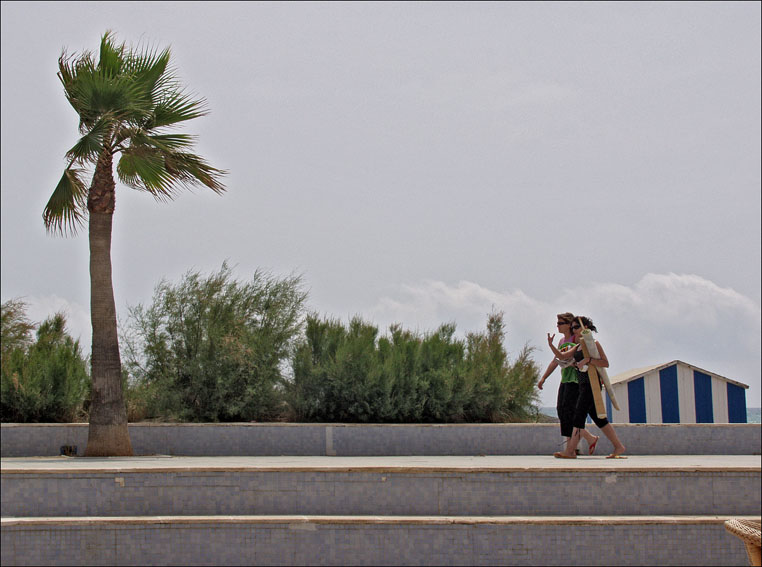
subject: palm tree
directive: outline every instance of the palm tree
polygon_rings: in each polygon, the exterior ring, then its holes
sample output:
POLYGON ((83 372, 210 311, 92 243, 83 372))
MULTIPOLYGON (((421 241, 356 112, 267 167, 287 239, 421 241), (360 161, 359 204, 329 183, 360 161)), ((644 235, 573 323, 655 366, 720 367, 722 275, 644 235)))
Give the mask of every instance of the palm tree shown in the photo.
POLYGON ((218 194, 226 190, 220 179, 226 172, 212 167, 191 151, 195 139, 191 136, 167 131, 182 122, 208 114, 205 102, 186 94, 169 65, 169 48, 159 52, 154 49, 137 51, 115 43, 111 31, 102 36, 98 63, 94 62, 92 53, 84 52, 78 56, 67 56, 65 49, 59 59, 59 76, 68 100, 79 116, 80 139, 66 154, 68 164, 43 213, 45 227, 52 233, 74 233, 87 222, 89 229, 92 340, 92 395, 86 456, 132 455, 124 401, 111 264, 111 239, 116 187, 113 171, 113 157, 118 154, 117 175, 122 184, 149 193, 159 200, 170 200, 183 188, 202 184, 218 194), (94 173, 88 190, 83 180, 89 167, 94 173))

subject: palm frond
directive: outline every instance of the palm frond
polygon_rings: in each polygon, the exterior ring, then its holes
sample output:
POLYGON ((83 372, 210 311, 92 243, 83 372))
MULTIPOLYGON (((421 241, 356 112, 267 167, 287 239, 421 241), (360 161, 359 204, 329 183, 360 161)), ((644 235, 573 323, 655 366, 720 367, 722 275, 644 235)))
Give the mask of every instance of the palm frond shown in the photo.
MULTIPOLYGON (((163 152, 174 152, 192 148, 195 143, 197 137, 189 134, 152 134, 147 132, 140 128, 123 128, 115 138, 115 144, 121 144, 129 139, 131 146, 145 146, 157 149, 163 152)), ((124 147, 120 147, 119 150, 124 150, 124 147)))
POLYGON ((144 122, 150 116, 152 104, 150 92, 146 92, 145 86, 136 81, 131 73, 125 72, 126 49, 124 45, 115 46, 108 32, 101 41, 100 59, 96 65, 91 52, 85 52, 79 56, 70 56, 64 52, 59 59, 59 68, 58 77, 63 85, 67 99, 80 117, 80 131, 84 135, 93 129, 98 120, 109 118, 114 121, 144 122))
POLYGON ((139 146, 131 146, 124 150, 117 166, 117 175, 122 182, 135 189, 147 191, 160 200, 169 200, 174 198, 178 192, 173 176, 164 166, 164 159, 160 150, 144 145, 139 146))
POLYGON ((147 136, 149 143, 155 147, 164 151, 171 152, 177 151, 183 149, 191 148, 194 144, 197 137, 189 134, 154 134, 147 136))
POLYGON ((114 35, 111 31, 107 31, 103 36, 101 40, 99 59, 97 70, 104 78, 113 78, 117 77, 121 74, 124 63, 125 55, 125 44, 118 45, 114 43, 114 35))
POLYGON ((92 128, 92 122, 101 117, 109 117, 114 124, 123 123, 131 123, 135 124, 143 122, 151 115, 152 106, 150 100, 142 89, 128 76, 121 76, 115 79, 103 81, 99 78, 83 85, 87 97, 90 114, 86 115, 88 125, 92 128))
POLYGON ((194 154, 174 151, 168 151, 155 147, 144 145, 132 146, 125 150, 117 166, 117 173, 121 181, 133 188, 149 192, 159 200, 171 200, 179 193, 180 189, 203 185, 220 194, 226 190, 220 178, 228 173, 211 166, 200 157, 194 154))
POLYGON ((68 101, 78 114, 82 108, 82 102, 78 90, 78 84, 81 77, 93 74, 95 70, 95 65, 92 58, 92 53, 86 51, 78 57, 68 54, 64 51, 59 58, 59 67, 58 76, 64 88, 65 95, 68 101))
POLYGON ((208 112, 205 99, 200 99, 194 100, 192 96, 180 91, 175 90, 164 94, 164 98, 157 101, 153 111, 152 119, 145 125, 147 129, 152 129, 176 125, 177 123, 189 120, 206 115, 208 112))
POLYGON ((170 172, 182 183, 187 186, 191 186, 201 184, 209 188, 216 193, 221 194, 226 190, 220 178, 228 173, 226 171, 212 167, 202 158, 194 154, 181 152, 174 152, 170 154, 165 154, 165 167, 170 172))
MULTIPOLYGON (((86 134, 93 129, 99 120, 109 120, 113 122, 126 121, 137 123, 144 121, 151 115, 151 104, 142 89, 127 76, 108 78, 89 68, 75 70, 76 78, 65 77, 63 72, 58 72, 64 86, 67 98, 80 117, 80 132, 86 134)), ((67 74, 72 70, 66 69, 67 74)))
POLYGON ((195 136, 187 134, 151 134, 141 130, 135 130, 132 134, 130 138, 133 145, 138 146, 145 145, 167 153, 177 152, 178 151, 191 148, 194 144, 196 140, 195 136))
POLYGON ((64 235, 68 232, 73 235, 83 226, 86 218, 87 190, 82 178, 83 170, 69 167, 64 172, 60 180, 43 211, 43 218, 46 229, 50 232, 64 235))
POLYGON ((102 150, 104 145, 104 138, 108 132, 109 120, 103 117, 97 121, 91 130, 89 131, 67 152, 66 157, 71 160, 75 160, 79 163, 92 162, 96 161, 102 150))
POLYGON ((140 84, 146 95, 154 102, 161 96, 162 91, 166 89, 168 85, 174 81, 172 74, 167 72, 167 68, 170 60, 170 51, 168 48, 158 52, 154 49, 148 51, 135 53, 127 60, 126 71, 130 73, 136 83, 140 84))

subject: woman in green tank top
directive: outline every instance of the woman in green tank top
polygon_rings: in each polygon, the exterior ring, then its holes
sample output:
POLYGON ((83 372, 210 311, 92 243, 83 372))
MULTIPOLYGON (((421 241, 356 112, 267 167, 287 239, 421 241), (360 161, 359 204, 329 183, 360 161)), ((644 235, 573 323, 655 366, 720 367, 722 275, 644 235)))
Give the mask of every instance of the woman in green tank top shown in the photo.
MULTIPOLYGON (((556 357, 551 362, 538 383, 538 388, 542 390, 546 380, 557 367, 561 367, 561 381, 559 387, 556 406, 564 448, 571 438, 573 431, 573 420, 579 392, 578 374, 572 360, 567 360, 556 357)), ((557 314, 557 329, 564 335, 559 342, 558 350, 564 352, 575 347, 574 337, 570 326, 575 317, 571 312, 557 314)), ((593 435, 583 429, 581 435, 588 443, 588 453, 592 455, 596 448, 598 437, 593 435)), ((547 334, 551 343, 555 335, 547 334)))
MULTIPOLYGON (((596 425, 605 435, 612 444, 614 451, 606 458, 627 458, 622 456, 626 449, 622 443, 608 419, 598 417, 593 398, 593 392, 588 373, 588 367, 606 368, 610 365, 608 359, 599 341, 595 341, 599 356, 595 358, 585 356, 582 351, 575 348, 562 352, 554 347, 549 334, 549 345, 558 358, 572 361, 578 372, 578 396, 573 419, 573 430, 571 439, 563 451, 554 453, 557 458, 571 459, 576 458, 576 447, 586 427, 586 419, 588 415, 596 425)), ((581 333, 583 329, 598 332, 590 317, 578 316, 577 320, 572 323, 571 330, 575 333, 573 342, 581 343, 582 339, 581 333)))

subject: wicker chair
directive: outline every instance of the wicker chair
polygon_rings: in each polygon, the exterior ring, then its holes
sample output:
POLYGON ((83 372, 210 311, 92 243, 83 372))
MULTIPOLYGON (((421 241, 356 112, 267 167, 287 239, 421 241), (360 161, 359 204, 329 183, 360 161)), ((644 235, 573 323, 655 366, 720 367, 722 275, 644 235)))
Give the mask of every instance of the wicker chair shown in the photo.
POLYGON ((751 566, 758 566, 762 565, 761 558, 761 522, 756 520, 730 519, 725 522, 725 527, 727 531, 738 537, 744 542, 749 560, 751 566))

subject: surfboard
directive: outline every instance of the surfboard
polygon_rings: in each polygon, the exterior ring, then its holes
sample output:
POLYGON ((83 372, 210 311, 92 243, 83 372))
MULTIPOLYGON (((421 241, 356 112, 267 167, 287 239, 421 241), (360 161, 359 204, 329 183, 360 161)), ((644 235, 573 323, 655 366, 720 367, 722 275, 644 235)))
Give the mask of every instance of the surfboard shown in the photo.
MULTIPOLYGON (((602 419, 607 417, 607 413, 604 406, 601 388, 596 367, 588 364, 587 371, 594 400, 596 413, 598 417, 602 419)), ((584 357, 589 358, 591 356, 585 341, 580 342, 584 357)), ((586 333, 590 331, 582 331, 586 333)))
MULTIPOLYGON (((604 386, 614 408, 619 411, 620 408, 608 375, 606 368, 600 368, 596 367, 597 374, 604 386)), ((591 330, 584 329, 582 332, 583 343, 587 346, 588 351, 593 358, 599 358, 599 354, 591 330)))

